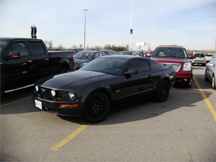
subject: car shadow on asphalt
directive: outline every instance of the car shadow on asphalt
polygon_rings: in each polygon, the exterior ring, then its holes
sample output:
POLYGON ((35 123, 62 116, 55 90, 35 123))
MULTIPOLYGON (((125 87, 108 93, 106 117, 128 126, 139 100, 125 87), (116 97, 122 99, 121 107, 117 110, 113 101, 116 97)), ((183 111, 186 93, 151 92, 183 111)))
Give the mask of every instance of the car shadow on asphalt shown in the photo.
POLYGON ((1 102, 0 109, 1 110, 0 112, 2 115, 9 114, 16 114, 27 113, 41 111, 35 107, 33 102, 31 98, 31 93, 34 89, 34 87, 29 87, 31 88, 28 88, 12 92, 4 94, 1 98, 0 104, 1 102))

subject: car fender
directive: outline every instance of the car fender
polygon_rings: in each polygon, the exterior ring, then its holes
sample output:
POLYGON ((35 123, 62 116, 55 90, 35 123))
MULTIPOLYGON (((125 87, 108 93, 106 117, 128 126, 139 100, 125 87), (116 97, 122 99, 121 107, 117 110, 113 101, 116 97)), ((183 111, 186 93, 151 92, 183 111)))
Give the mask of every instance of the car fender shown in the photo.
POLYGON ((163 73, 165 74, 161 75, 158 81, 158 84, 155 86, 159 87, 163 81, 163 80, 167 80, 170 86, 170 82, 169 75, 167 73, 163 73))
POLYGON ((99 87, 95 88, 94 86, 88 86, 88 87, 85 92, 83 96, 81 98, 81 102, 84 107, 85 105, 87 100, 89 96, 90 96, 94 93, 98 92, 102 92, 102 93, 106 94, 110 101, 111 103, 112 101, 112 97, 111 88, 109 87, 99 87))
POLYGON ((63 67, 65 67, 70 70, 70 67, 69 69, 70 66, 69 67, 70 62, 67 58, 64 58, 59 61, 58 71, 63 67))

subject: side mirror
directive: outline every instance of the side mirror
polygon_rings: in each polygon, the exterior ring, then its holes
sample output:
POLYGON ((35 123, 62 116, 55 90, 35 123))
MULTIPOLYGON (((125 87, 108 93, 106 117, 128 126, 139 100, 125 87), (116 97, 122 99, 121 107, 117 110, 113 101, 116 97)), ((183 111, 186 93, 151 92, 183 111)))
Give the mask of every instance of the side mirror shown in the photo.
POLYGON ((215 67, 215 65, 209 63, 210 68, 211 67, 215 67))
POLYGON ((7 61, 10 59, 19 59, 20 57, 20 52, 9 52, 9 54, 3 56, 3 58, 6 62, 7 61))
POLYGON ((124 73, 125 75, 138 74, 138 71, 135 69, 130 69, 124 73))

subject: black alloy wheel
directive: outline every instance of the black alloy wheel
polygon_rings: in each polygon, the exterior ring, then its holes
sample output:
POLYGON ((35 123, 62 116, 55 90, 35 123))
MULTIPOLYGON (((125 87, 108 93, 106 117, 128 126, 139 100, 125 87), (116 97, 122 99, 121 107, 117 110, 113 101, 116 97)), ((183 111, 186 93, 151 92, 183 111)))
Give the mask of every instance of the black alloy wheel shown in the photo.
POLYGON ((164 80, 161 84, 157 92, 156 96, 156 100, 160 102, 162 102, 166 101, 169 95, 169 90, 170 92, 169 85, 168 81, 164 80))
POLYGON ((88 122, 92 123, 96 123, 104 120, 107 116, 110 110, 110 102, 108 98, 105 94, 101 93, 93 93, 87 100, 87 102, 84 108, 83 116, 88 122))

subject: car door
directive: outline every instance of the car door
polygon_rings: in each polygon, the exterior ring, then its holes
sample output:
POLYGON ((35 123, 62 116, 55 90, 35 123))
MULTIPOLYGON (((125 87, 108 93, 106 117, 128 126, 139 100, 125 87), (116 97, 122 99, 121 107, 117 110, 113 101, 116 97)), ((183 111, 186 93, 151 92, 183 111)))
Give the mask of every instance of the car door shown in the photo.
POLYGON ((126 98, 130 97, 129 98, 133 96, 133 97, 137 97, 151 95, 153 92, 154 83, 152 81, 153 72, 151 70, 150 66, 150 62, 146 60, 134 60, 130 62, 129 62, 127 66, 125 71, 127 71, 131 69, 133 70, 137 70, 138 73, 136 74, 127 75, 123 75, 122 78, 121 93, 122 97, 126 98))
POLYGON ((35 80, 37 80, 48 75, 49 75, 50 69, 49 55, 43 44, 39 41, 30 41, 29 43, 32 51, 33 63, 32 62, 33 66, 32 72, 34 81, 35 80))
POLYGON ((32 77, 31 79, 32 71, 32 54, 31 56, 29 50, 27 47, 26 41, 22 40, 16 40, 9 44, 9 45, 5 51, 4 53, 1 73, 2 79, 1 77, 2 86, 5 89, 16 89, 16 88, 25 86, 32 83, 32 77), (20 55, 21 56, 17 55, 12 57, 8 57, 13 53, 18 53, 19 51, 20 55))
POLYGON ((212 77, 212 76, 215 71, 216 61, 216 57, 212 59, 209 63, 207 71, 208 76, 207 76, 211 81, 212 77))

